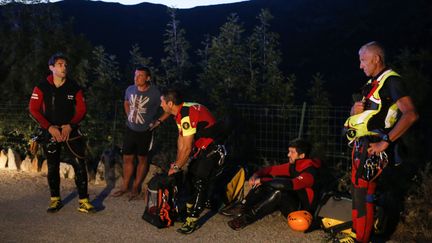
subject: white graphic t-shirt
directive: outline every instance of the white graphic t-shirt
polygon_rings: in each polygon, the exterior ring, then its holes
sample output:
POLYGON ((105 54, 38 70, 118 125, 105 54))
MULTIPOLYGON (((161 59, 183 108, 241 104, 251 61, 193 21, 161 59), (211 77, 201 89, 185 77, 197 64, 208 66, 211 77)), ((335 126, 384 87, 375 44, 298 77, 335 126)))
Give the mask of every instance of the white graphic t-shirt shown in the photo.
POLYGON ((143 92, 139 91, 135 85, 131 85, 126 89, 125 96, 125 101, 128 101, 130 110, 127 120, 127 126, 131 129, 135 131, 144 131, 148 129, 151 122, 152 122, 156 119, 155 117, 159 108, 160 104, 160 91, 156 87, 152 85, 149 89, 143 92))

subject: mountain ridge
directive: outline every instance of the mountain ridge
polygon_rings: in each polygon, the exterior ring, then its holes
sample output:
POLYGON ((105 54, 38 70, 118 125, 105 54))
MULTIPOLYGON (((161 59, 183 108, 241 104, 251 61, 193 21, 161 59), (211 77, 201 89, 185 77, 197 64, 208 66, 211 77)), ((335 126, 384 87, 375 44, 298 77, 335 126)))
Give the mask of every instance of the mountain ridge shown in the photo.
MULTIPOLYGON (((318 72, 323 74, 330 92, 340 89, 354 91, 367 79, 359 68, 357 52, 360 45, 373 40, 378 40, 386 46, 391 60, 401 48, 429 48, 432 32, 432 18, 427 14, 432 7, 424 0, 414 0, 407 4, 401 0, 390 1, 356 0, 351 1, 337 0, 320 1, 316 0, 252 0, 238 3, 195 7, 190 9, 177 9, 177 17, 180 22, 180 28, 186 29, 186 37, 191 44, 191 57, 195 62, 197 58, 195 51, 202 47, 200 43, 206 34, 213 36, 217 35, 220 27, 225 23, 230 13, 237 13, 245 29, 246 35, 250 34, 257 21, 256 17, 263 8, 269 9, 274 17, 271 23, 271 30, 279 34, 279 38, 283 61, 281 68, 285 74, 295 73, 303 82, 299 85, 302 90, 313 74, 318 72)), ((76 33, 82 33, 95 45, 103 45, 109 53, 116 55, 122 64, 127 60, 132 45, 138 43, 145 56, 152 57, 157 62, 164 56, 163 47, 163 37, 169 18, 166 5, 143 3, 135 5, 124 5, 117 3, 98 2, 82 0, 64 0, 66 1, 53 3, 61 9, 65 18, 74 17, 76 33)), ((350 95, 345 95, 342 103, 348 102, 350 95)))

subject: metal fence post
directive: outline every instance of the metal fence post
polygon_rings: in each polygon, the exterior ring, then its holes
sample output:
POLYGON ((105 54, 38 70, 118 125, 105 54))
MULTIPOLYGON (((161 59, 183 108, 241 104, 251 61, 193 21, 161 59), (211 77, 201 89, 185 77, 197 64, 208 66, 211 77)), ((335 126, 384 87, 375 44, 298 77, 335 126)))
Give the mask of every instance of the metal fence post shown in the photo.
POLYGON ((303 129, 304 125, 304 120, 306 108, 306 102, 303 102, 301 117, 299 129, 298 134, 298 138, 301 138, 302 136, 303 129))

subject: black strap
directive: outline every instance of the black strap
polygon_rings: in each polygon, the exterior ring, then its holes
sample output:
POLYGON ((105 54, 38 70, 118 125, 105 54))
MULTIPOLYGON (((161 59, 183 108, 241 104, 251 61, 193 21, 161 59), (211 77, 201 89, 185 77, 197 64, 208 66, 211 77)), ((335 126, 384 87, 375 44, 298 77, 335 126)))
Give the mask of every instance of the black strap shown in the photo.
MULTIPOLYGON (((358 159, 359 163, 356 172, 355 179, 356 184, 358 184, 358 179, 361 178, 364 172, 364 164, 367 158, 368 153, 367 149, 369 145, 369 139, 366 137, 362 137, 357 141, 356 141, 354 149, 354 160, 358 159)), ((353 165, 354 167, 354 162, 353 165)))
POLYGON ((326 231, 326 232, 331 234, 334 235, 344 230, 348 229, 352 227, 352 221, 348 221, 346 222, 332 226, 324 230, 326 231))

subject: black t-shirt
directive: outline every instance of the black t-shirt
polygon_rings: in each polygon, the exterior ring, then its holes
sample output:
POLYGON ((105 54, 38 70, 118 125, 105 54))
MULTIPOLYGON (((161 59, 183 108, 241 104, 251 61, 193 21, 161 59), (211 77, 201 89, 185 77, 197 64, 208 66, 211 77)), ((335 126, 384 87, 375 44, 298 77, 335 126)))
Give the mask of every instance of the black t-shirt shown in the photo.
MULTIPOLYGON (((380 90, 379 89, 379 94, 381 101, 382 106, 380 112, 373 117, 371 119, 368 124, 368 130, 384 129, 384 121, 387 115, 387 112, 391 105, 397 102, 402 97, 408 96, 407 90, 401 77, 399 76, 391 76, 386 79, 384 84, 380 90)), ((363 89, 363 95, 366 96, 370 91, 372 89, 372 85, 366 85, 363 89)), ((366 101, 365 109, 375 109, 371 101, 366 101)), ((380 74, 373 78, 375 81, 385 70, 383 70, 380 74)), ((398 117, 402 114, 398 114, 398 117)))
POLYGON ((394 103, 401 98, 405 96, 408 96, 405 86, 401 77, 397 76, 391 76, 389 77, 388 77, 383 86, 379 92, 380 98, 381 98, 383 102, 387 102, 394 103))

